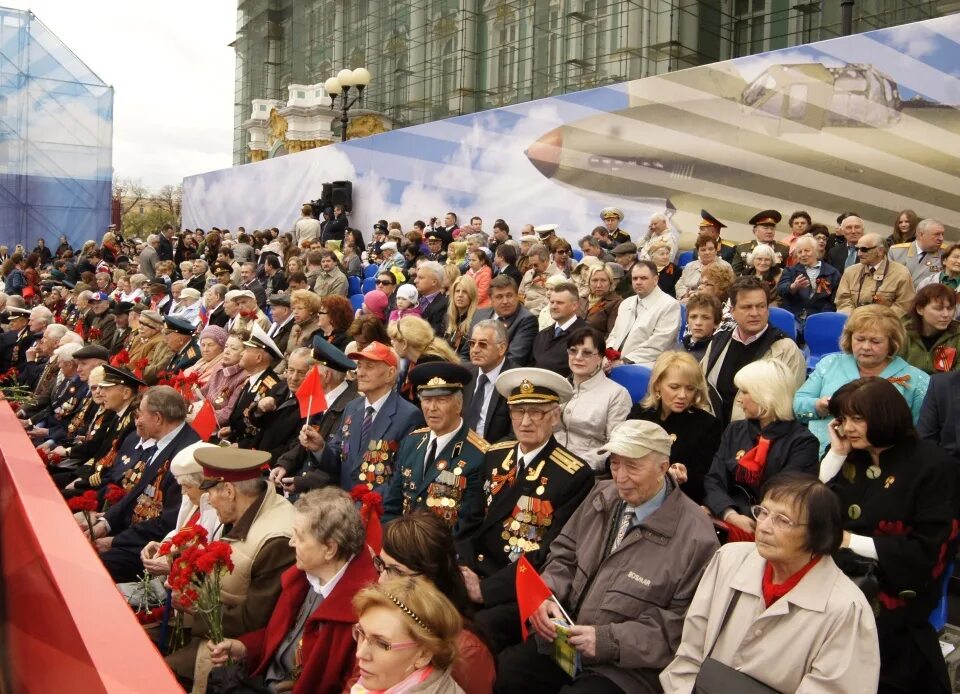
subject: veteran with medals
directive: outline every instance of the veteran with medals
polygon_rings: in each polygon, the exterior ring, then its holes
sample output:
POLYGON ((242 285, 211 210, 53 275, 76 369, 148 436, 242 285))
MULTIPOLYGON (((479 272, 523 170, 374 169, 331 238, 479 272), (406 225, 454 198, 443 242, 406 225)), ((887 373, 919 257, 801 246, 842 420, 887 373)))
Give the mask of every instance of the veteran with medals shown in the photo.
POLYGON ((174 315, 166 315, 164 319, 165 326, 163 334, 168 347, 174 354, 166 364, 164 369, 168 375, 174 375, 179 373, 191 366, 199 360, 201 355, 199 346, 195 337, 195 327, 191 322, 182 316, 174 315))
MULTIPOLYGON (((698 225, 698 234, 707 234, 715 239, 717 246, 717 252, 721 259, 731 264, 737 253, 736 249, 737 245, 730 241, 721 238, 722 230, 728 227, 706 210, 701 208, 701 220, 698 225)), ((699 258, 697 250, 694 248, 694 261, 699 258)))
POLYGON ((516 438, 490 446, 485 457, 484 490, 485 501, 484 514, 473 525, 461 528, 457 547, 468 592, 472 600, 483 605, 474 620, 485 628, 497 651, 520 641, 520 628, 515 589, 515 563, 523 553, 538 571, 546 559, 550 544, 593 487, 593 471, 589 466, 556 442, 552 432, 559 421, 561 404, 572 398, 572 387, 568 381, 552 371, 533 368, 520 368, 501 373, 495 387, 507 401, 516 438))
POLYGON ((248 376, 244 389, 234 405, 227 426, 220 429, 219 434, 220 439, 228 439, 242 448, 256 448, 262 435, 262 428, 251 419, 259 401, 269 395, 281 382, 271 366, 283 358, 283 354, 269 336, 254 322, 251 332, 250 338, 242 343, 245 348, 239 363, 248 376))
POLYGON ((747 258, 760 243, 765 244, 772 247, 777 257, 776 267, 781 267, 786 263, 790 250, 788 246, 775 240, 776 226, 782 219, 781 213, 776 210, 764 210, 753 216, 748 222, 753 228, 755 239, 749 242, 743 243, 736 246, 734 256, 730 262, 736 275, 740 276, 745 274, 749 268, 747 258))
POLYGON ((473 524, 483 514, 483 464, 488 445, 484 439, 467 427, 462 417, 463 389, 471 379, 471 373, 464 367, 446 362, 429 362, 412 369, 410 379, 416 389, 427 426, 414 431, 401 442, 396 458, 396 468, 384 498, 384 523, 418 508, 425 508, 440 517, 457 536, 462 528, 473 524))
POLYGON ((619 208, 613 207, 607 207, 602 209, 600 215, 604 225, 608 232, 609 237, 613 245, 617 245, 631 242, 630 235, 619 227, 624 218, 624 213, 619 208))
POLYGON ((311 467, 327 474, 327 483, 335 483, 348 492, 358 484, 366 484, 369 489, 384 493, 393 473, 395 456, 401 442, 410 432, 423 424, 423 417, 419 409, 401 397, 395 388, 399 359, 395 351, 382 343, 373 341, 362 350, 345 355, 357 363, 357 388, 363 395, 347 405, 339 424, 331 439, 325 442, 317 431, 307 426, 302 428, 299 441, 312 455, 311 467))

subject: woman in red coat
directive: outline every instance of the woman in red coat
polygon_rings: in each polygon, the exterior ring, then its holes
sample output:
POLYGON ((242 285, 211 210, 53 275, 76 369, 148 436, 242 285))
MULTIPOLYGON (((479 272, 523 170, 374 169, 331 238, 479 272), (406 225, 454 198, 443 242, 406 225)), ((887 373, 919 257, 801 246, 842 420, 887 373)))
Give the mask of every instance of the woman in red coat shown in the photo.
POLYGON ((305 493, 298 501, 291 544, 296 550, 296 565, 283 573, 281 593, 270 621, 264 629, 216 644, 208 642, 213 665, 223 665, 229 658, 246 661, 247 672, 261 684, 282 691, 316 694, 342 692, 354 667, 356 646, 351 632, 357 618, 352 606, 353 597, 362 589, 377 580, 377 573, 365 544, 363 524, 354 503, 346 492, 331 487, 305 493))

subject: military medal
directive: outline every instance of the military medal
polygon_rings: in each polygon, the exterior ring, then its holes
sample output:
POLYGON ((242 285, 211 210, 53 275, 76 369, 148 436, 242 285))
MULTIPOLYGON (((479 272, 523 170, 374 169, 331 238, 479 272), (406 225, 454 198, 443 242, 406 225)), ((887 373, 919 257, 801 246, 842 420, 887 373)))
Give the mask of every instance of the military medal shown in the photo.
POLYGON ((895 476, 890 475, 892 476, 887 477, 884 483, 884 488, 886 489, 893 485, 895 481, 895 476))
POLYGON ((859 519, 861 517, 862 511, 860 506, 856 504, 852 504, 848 509, 848 515, 850 519, 855 520, 859 519))
POLYGON ((881 469, 879 465, 873 464, 867 468, 866 473, 866 477, 871 480, 877 479, 881 474, 881 469))

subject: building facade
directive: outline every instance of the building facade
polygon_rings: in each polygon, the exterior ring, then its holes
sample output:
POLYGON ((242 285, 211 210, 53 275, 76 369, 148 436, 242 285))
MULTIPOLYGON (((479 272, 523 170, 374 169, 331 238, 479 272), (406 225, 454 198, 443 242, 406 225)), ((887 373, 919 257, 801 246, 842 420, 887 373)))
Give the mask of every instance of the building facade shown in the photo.
MULTIPOLYGON (((290 85, 317 85, 343 68, 365 67, 374 75, 362 106, 387 116, 395 128, 654 75, 695 66, 836 37, 841 33, 841 0, 240 0, 238 4, 236 51, 234 165, 250 161, 248 120, 254 98, 286 102, 290 85)), ((860 32, 932 18, 960 10, 960 0, 855 0, 852 30, 860 32)))

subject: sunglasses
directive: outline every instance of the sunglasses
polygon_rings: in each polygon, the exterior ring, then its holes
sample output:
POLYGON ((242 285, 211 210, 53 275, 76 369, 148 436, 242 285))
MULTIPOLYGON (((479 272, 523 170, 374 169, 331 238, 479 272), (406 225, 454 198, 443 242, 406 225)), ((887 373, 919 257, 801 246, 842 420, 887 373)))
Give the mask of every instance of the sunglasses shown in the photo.
POLYGON ((396 283, 394 282, 384 281, 379 279, 375 281, 376 286, 377 285, 381 285, 392 286, 396 283))
POLYGON ((858 247, 860 246, 856 247, 856 251, 859 253, 866 253, 877 248, 877 246, 871 247, 858 247))

